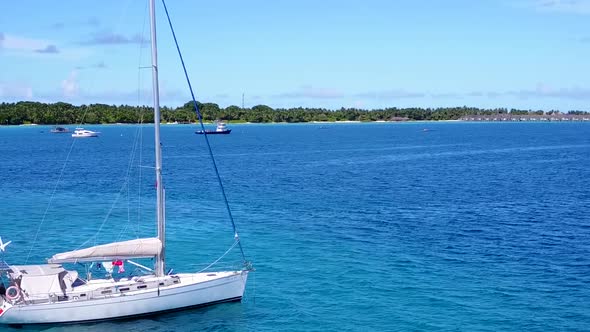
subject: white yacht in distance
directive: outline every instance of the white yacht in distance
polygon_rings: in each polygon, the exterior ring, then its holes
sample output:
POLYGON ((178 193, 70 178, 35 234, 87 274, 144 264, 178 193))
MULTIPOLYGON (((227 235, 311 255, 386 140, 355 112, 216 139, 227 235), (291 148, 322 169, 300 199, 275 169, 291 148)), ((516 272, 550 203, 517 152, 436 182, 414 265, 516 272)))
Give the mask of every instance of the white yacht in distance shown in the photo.
MULTIPOLYGON (((151 35, 155 154, 155 187, 157 235, 125 241, 108 243, 56 254, 40 265, 10 264, 0 258, 0 324, 10 325, 79 323, 135 317, 232 301, 240 301, 243 296, 249 272, 253 271, 251 264, 246 260, 230 209, 226 201, 227 212, 233 227, 233 243, 223 255, 201 270, 185 273, 178 273, 166 266, 166 230, 165 187, 162 174, 162 146, 160 138, 160 118, 155 17, 155 0, 149 0, 151 35), (213 272, 210 268, 236 247, 240 249, 243 266, 213 272), (95 277, 91 271, 97 267, 109 272, 103 277, 95 277), (113 277, 113 267, 119 267, 119 277, 113 277), (130 266, 135 270, 130 273, 125 273, 123 266, 130 266), (152 259, 151 263, 138 263, 137 259, 152 259), (64 268, 61 264, 73 264, 71 269, 64 268)), ((99 133, 77 128, 72 137, 94 137, 99 133)), ((193 259, 198 253, 191 251, 184 252, 188 259, 193 259)), ((9 243, 0 241, 0 248, 3 253, 9 243)), ((60 245, 60 239, 43 239, 54 242, 54 246, 60 245)))
POLYGON ((87 130, 83 128, 76 128, 73 134, 72 133, 72 137, 77 138, 97 137, 100 132, 98 132, 87 130))

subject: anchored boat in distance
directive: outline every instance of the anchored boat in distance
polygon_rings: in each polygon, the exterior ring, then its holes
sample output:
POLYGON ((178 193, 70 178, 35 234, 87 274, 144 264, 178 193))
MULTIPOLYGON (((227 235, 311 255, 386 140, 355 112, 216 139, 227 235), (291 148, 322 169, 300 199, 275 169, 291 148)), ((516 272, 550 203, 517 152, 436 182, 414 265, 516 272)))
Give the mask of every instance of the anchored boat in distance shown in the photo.
POLYGON ((217 126, 215 130, 199 130, 194 133, 199 134, 205 134, 209 135, 214 134, 229 134, 231 133, 231 129, 228 129, 225 123, 223 122, 217 122, 217 126))
POLYGON ((71 131, 68 128, 64 127, 57 126, 50 130, 51 133, 68 133, 71 131))
POLYGON ((100 132, 90 131, 91 130, 86 130, 83 128, 76 128, 76 129, 72 135, 72 137, 77 138, 97 137, 100 132))

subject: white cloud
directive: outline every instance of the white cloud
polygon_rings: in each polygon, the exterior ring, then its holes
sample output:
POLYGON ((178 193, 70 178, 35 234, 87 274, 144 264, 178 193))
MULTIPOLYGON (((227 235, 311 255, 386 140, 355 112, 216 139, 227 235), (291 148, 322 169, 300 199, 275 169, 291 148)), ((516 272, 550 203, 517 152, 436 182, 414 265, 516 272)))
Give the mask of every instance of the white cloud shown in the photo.
POLYGON ((32 57, 39 58, 39 57, 55 59, 62 59, 70 61, 78 61, 89 56, 93 52, 88 48, 71 48, 63 49, 57 46, 58 44, 51 40, 37 39, 13 35, 0 32, 0 52, 4 52, 8 55, 11 55, 19 57, 32 57))
POLYGON ((409 91, 402 89, 392 89, 368 91, 354 94, 345 94, 329 89, 322 89, 308 87, 304 87, 296 91, 272 96, 276 98, 289 99, 343 99, 354 98, 354 100, 363 102, 379 100, 386 101, 405 99, 447 99, 482 98, 484 97, 492 99, 506 97, 517 97, 521 99, 536 98, 548 98, 565 99, 590 100, 590 89, 578 86, 562 88, 556 88, 544 83, 539 83, 533 88, 516 90, 494 91, 487 91, 455 92, 451 91, 434 93, 425 91, 409 91))
POLYGON ((0 97, 10 99, 17 99, 24 98, 31 99, 33 96, 33 92, 31 87, 27 85, 19 83, 11 82, 0 82, 0 97))
POLYGON ((92 35, 87 39, 79 42, 80 45, 112 45, 135 44, 146 44, 150 42, 150 40, 145 38, 140 34, 136 34, 129 36, 121 34, 103 31, 92 35))
POLYGON ((279 98, 296 99, 302 98, 317 99, 323 99, 340 98, 344 97, 344 94, 334 89, 328 88, 316 88, 309 86, 304 86, 295 91, 282 93, 275 96, 279 98))
POLYGON ((590 14, 590 0, 535 0, 532 2, 532 6, 539 11, 546 12, 560 12, 564 13, 585 14, 590 14))
POLYGON ((62 87, 62 95, 69 98, 78 96, 77 95, 79 90, 79 87, 77 79, 78 74, 77 70, 73 70, 75 71, 70 72, 69 77, 64 80, 63 80, 61 85, 62 87))
POLYGON ((96 17, 88 17, 88 18, 80 20, 74 20, 68 19, 67 21, 63 21, 55 22, 49 26, 53 29, 63 29, 67 27, 79 28, 81 26, 91 26, 95 27, 100 25, 101 24, 98 18, 96 17))
POLYGON ((41 49, 45 49, 53 44, 43 40, 27 38, 20 37, 7 34, 0 32, 0 49, 10 50, 17 51, 34 52, 41 49))
POLYGON ((366 106, 365 102, 358 100, 357 100, 353 102, 353 106, 356 108, 365 108, 366 106))
POLYGON ((94 64, 82 66, 83 65, 74 67, 79 70, 92 69, 105 69, 108 67, 105 63, 104 61, 100 61, 94 64))
POLYGON ((382 99, 410 98, 421 98, 426 96, 426 94, 422 92, 416 92, 408 91, 401 89, 391 89, 387 90, 375 91, 371 91, 360 93, 355 95, 355 97, 365 98, 382 99))
POLYGON ((510 91, 503 93, 506 95, 511 95, 519 97, 524 99, 531 98, 537 98, 542 97, 553 98, 576 99, 590 99, 590 89, 575 86, 570 88, 554 88, 544 83, 538 83, 535 89, 528 90, 510 91))
POLYGON ((451 92, 447 92, 443 93, 432 93, 430 96, 433 98, 461 98, 463 97, 462 94, 451 92))
POLYGON ((34 51, 37 53, 52 54, 60 53, 58 52, 60 52, 56 46, 52 44, 51 44, 42 49, 38 49, 34 51))

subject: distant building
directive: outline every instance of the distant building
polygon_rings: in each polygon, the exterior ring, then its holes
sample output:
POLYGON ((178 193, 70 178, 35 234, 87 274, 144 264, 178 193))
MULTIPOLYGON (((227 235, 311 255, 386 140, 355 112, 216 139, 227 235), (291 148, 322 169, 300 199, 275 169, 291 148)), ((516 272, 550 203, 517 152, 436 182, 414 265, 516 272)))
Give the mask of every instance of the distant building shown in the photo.
POLYGON ((557 112, 553 112, 550 116, 549 114, 544 115, 534 114, 523 115, 509 114, 477 115, 467 115, 460 118, 459 120, 464 121, 523 121, 590 121, 590 114, 558 114, 557 112))
POLYGON ((407 117, 395 117, 395 116, 390 118, 390 121, 398 121, 396 122, 403 121, 407 121, 410 119, 407 117))

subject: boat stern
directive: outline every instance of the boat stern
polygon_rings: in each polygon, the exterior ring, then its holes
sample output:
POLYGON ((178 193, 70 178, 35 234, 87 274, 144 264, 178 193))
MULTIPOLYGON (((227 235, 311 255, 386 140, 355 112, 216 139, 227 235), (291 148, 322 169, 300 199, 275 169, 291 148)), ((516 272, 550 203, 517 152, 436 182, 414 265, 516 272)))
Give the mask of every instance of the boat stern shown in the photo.
POLYGON ((10 309, 12 308, 12 304, 11 304, 5 300, 0 296, 0 324, 10 324, 10 309))

